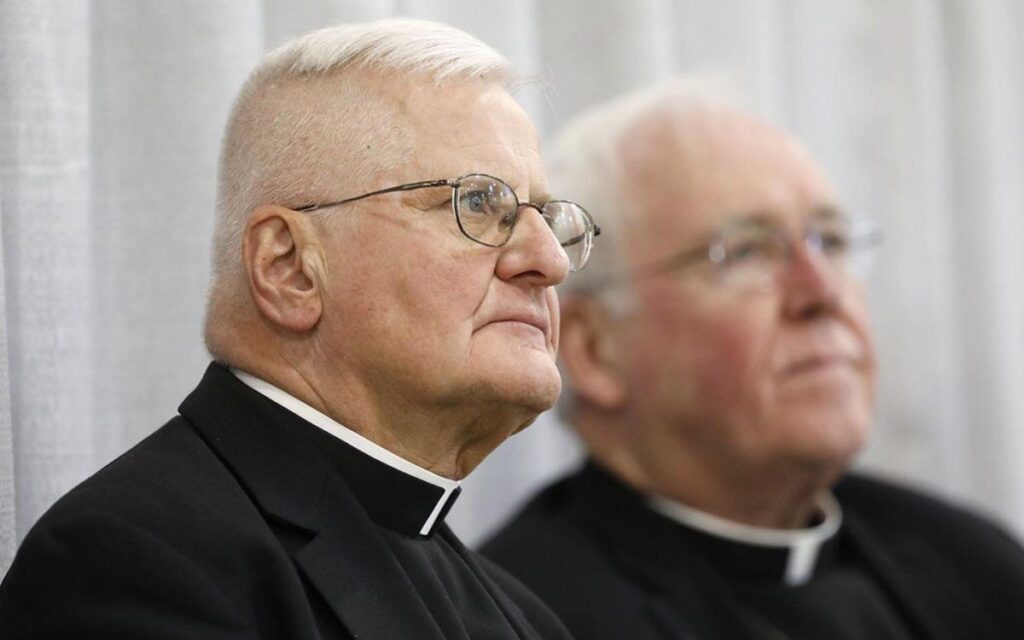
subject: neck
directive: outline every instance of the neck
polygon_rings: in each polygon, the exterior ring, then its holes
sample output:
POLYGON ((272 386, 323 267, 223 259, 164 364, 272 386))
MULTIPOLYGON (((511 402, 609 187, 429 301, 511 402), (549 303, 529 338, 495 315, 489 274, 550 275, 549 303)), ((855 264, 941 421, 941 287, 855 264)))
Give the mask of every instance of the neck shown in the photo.
POLYGON ((342 375, 339 379, 327 382, 293 367, 266 367, 238 365, 242 369, 276 386, 367 439, 408 461, 445 478, 460 480, 467 475, 506 438, 533 421, 535 414, 524 410, 496 412, 492 406, 483 407, 449 406, 423 407, 412 403, 400 393, 376 393, 356 378, 342 375))
POLYGON ((679 441, 660 443, 641 449, 627 442, 604 440, 592 437, 592 433, 628 433, 620 424, 617 428, 595 430, 581 426, 580 430, 595 461, 620 480, 638 492, 663 497, 740 524, 773 529, 792 529, 806 527, 816 513, 819 500, 838 478, 845 466, 833 463, 810 464, 793 461, 770 461, 764 464, 743 463, 718 458, 706 451, 696 450, 679 441), (663 451, 673 451, 673 455, 665 456, 663 451))

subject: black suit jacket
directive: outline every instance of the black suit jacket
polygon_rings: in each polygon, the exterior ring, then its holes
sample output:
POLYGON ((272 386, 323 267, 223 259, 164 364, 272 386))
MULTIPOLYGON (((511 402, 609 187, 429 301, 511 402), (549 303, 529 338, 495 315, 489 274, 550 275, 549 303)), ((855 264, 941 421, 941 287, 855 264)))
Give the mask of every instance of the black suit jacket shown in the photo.
MULTIPOLYGON (((673 522, 654 513, 641 497, 591 465, 580 472, 545 489, 482 549, 483 553, 511 571, 550 605, 577 637, 589 640, 715 638, 734 640, 761 637, 746 625, 736 596, 705 554, 681 544, 673 522)), ((842 507, 844 521, 841 532, 897 608, 915 638, 941 640, 976 640, 1017 638, 1024 633, 1024 549, 992 524, 924 495, 864 477, 849 476, 836 487, 835 494, 842 507)))
MULTIPOLYGON (((0 637, 10 640, 23 638, 300 639, 314 638, 439 639, 443 636, 377 529, 344 481, 303 432, 309 433, 309 424, 240 383, 228 370, 214 363, 174 419, 58 501, 27 535, 0 589, 0 637)), ((564 627, 528 590, 495 566, 467 551, 445 525, 439 530, 478 573, 483 584, 522 638, 567 638, 564 627)))

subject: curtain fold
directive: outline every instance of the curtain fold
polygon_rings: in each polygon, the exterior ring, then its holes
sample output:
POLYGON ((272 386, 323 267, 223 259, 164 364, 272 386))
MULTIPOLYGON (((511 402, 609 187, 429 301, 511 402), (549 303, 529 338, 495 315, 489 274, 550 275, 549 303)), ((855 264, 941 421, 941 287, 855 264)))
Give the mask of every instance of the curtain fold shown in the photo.
POLYGON ((201 333, 215 195, 218 151, 223 125, 235 93, 264 50, 264 14, 258 5, 246 2, 230 3, 188 2, 126 3, 115 0, 93 2, 90 122, 93 138, 89 149, 93 190, 89 224, 94 309, 92 334, 97 345, 90 383, 93 400, 93 447, 99 460, 109 460, 174 414, 178 403, 194 387, 206 360, 201 333))
POLYGON ((969 466, 968 484, 987 507, 1011 513, 1018 524, 1024 523, 1024 469, 1020 463, 1024 443, 1024 297, 1020 294, 1024 262, 1021 244, 1024 234, 1024 94, 1020 61, 1024 55, 1024 8, 1019 3, 994 0, 973 5, 954 3, 947 7, 948 66, 952 85, 953 142, 950 157, 953 178, 951 227, 955 235, 956 275, 953 280, 962 339, 960 356, 965 372, 966 427, 970 434, 964 456, 969 466))
POLYGON ((91 320, 93 286, 89 251, 91 174, 89 154, 89 6, 83 3, 3 3, 0 19, 0 40, 3 50, 0 71, 0 204, 5 281, 6 367, 10 432, 6 435, 13 444, 12 472, 15 480, 14 519, 4 526, 13 526, 19 539, 50 503, 95 467, 90 420, 93 328, 91 320))
MULTIPOLYGON (((6 568, 12 559, 17 544, 16 515, 15 509, 16 495, 12 417, 10 409, 11 395, 6 317, 7 312, 4 258, 3 246, 0 242, 0 568, 6 568)), ((2 200, 0 200, 0 238, 3 238, 3 215, 2 200)), ((0 194, 4 187, 0 178, 0 194)))
MULTIPOLYGON (((219 140, 232 97, 261 54, 291 35, 336 22, 404 15, 447 21, 491 43, 541 83, 520 95, 544 138, 593 103, 688 70, 727 72, 763 114, 796 132, 822 162, 853 209, 876 215, 884 232, 884 248, 869 288, 882 373, 875 435, 862 464, 991 511, 1024 532, 1024 307, 1024 151, 1024 86, 1021 75, 1024 5, 1010 0, 895 0, 794 2, 782 0, 521 0, 301 0, 145 2, 49 0, 0 4, 0 574, 19 539, 57 496, 171 417, 207 363, 201 340, 219 140)), ((472 543, 533 489, 579 459, 578 446, 550 413, 498 450, 471 478, 450 520, 472 543)))

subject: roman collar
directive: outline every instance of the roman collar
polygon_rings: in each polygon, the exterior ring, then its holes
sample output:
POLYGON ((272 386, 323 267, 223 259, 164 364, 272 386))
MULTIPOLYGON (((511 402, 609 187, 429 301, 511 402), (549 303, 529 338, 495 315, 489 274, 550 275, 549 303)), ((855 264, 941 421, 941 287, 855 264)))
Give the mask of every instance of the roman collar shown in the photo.
POLYGON ((830 555, 821 552, 830 549, 828 543, 834 540, 842 522, 842 513, 840 505, 831 493, 826 493, 819 500, 817 506, 818 515, 814 524, 802 529, 773 529, 746 525, 722 518, 661 496, 648 496, 646 502, 651 509, 696 533, 698 541, 703 539, 709 552, 719 557, 716 563, 729 571, 747 575, 756 574, 760 577, 774 577, 788 586, 800 586, 810 580, 819 564, 828 560, 830 555))
POLYGON ((311 436, 329 461, 342 476, 372 520, 378 524, 410 536, 431 537, 442 522, 461 491, 458 481, 445 478, 410 462, 364 437, 283 390, 257 377, 236 369, 230 371, 243 383, 273 402, 318 428, 311 436))

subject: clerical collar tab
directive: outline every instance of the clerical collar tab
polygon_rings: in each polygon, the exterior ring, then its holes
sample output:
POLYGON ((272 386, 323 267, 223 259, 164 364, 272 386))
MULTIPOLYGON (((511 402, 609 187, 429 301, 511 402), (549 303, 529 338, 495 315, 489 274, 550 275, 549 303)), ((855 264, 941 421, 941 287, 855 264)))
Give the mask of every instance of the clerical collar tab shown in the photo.
POLYGON ((648 496, 647 501, 649 506, 660 514, 685 526, 710 536, 743 545, 779 550, 787 553, 782 581, 789 586, 798 586, 807 583, 813 575, 823 545, 834 537, 842 524, 842 511, 838 502, 831 493, 825 493, 818 501, 820 521, 812 526, 800 529, 772 529, 741 524, 688 506, 661 496, 648 496))
POLYGON ((436 474, 405 459, 364 437, 276 386, 245 372, 232 368, 232 373, 242 382, 257 392, 356 451, 338 449, 332 459, 372 519, 383 525, 407 534, 431 537, 461 493, 460 483, 436 474))

